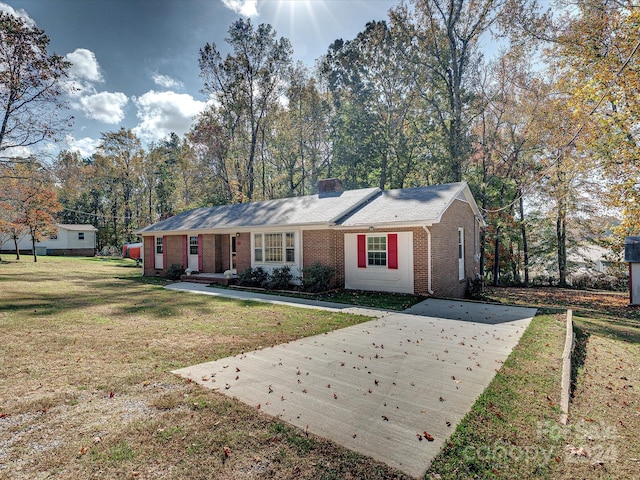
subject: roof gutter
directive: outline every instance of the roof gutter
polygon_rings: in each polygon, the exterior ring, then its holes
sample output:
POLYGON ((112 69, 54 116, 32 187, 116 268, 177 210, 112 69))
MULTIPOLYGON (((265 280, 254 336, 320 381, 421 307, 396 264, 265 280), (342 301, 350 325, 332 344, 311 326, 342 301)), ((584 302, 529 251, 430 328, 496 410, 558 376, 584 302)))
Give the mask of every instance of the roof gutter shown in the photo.
POLYGON ((427 289, 429 294, 433 296, 434 292, 432 289, 432 237, 431 232, 427 226, 423 226, 423 228, 427 234, 427 250, 428 282, 427 289))
POLYGON ((336 224, 331 227, 337 230, 350 230, 369 229, 373 227, 377 229, 392 229, 420 227, 429 226, 439 223, 439 219, 431 220, 426 220, 417 220, 402 222, 373 223, 346 225, 336 224))

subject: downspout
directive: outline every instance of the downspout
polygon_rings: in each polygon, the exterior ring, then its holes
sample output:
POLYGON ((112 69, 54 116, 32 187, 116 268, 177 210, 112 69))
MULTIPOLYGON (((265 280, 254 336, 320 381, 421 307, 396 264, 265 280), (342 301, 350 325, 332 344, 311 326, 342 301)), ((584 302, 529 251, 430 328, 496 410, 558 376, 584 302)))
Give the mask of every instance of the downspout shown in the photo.
POLYGON ((428 293, 433 296, 434 292, 432 289, 432 247, 431 232, 427 226, 423 226, 423 228, 427 234, 427 252, 428 258, 427 256, 428 278, 428 293))

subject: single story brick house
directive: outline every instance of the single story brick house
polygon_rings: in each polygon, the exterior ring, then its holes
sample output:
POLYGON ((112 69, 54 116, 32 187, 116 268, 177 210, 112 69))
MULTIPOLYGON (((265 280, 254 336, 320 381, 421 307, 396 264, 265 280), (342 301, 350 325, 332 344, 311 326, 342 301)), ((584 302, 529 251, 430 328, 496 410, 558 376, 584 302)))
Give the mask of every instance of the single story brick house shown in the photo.
MULTIPOLYGON (((35 243, 36 250, 39 255, 66 256, 94 256, 96 252, 96 238, 97 228, 89 224, 55 224, 55 230, 51 231, 47 237, 35 243)), ((30 234, 26 233, 18 239, 18 248, 20 252, 28 252, 32 253, 32 239, 30 234)), ((13 240, 7 240, 1 247, 2 252, 15 252, 15 245, 13 240)))
POLYGON ((422 294, 443 297, 464 297, 467 280, 479 275, 479 230, 485 223, 466 182, 384 191, 378 188, 368 188, 344 191, 340 179, 329 179, 318 182, 318 194, 258 202, 194 209, 164 220, 137 231, 144 244, 144 276, 162 275, 174 263, 201 273, 238 272, 250 267, 262 267, 266 270, 289 265, 294 275, 300 275, 303 268, 318 263, 336 268, 336 286, 350 289, 422 294))

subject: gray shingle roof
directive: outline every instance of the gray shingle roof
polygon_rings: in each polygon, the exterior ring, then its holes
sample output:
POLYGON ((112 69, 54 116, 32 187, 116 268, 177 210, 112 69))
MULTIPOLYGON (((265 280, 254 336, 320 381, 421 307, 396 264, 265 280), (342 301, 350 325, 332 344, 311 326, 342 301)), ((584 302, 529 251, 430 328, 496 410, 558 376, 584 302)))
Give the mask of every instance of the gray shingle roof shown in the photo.
POLYGON ((465 182, 438 185, 385 191, 368 202, 352 214, 345 217, 338 222, 341 226, 351 226, 355 227, 373 225, 406 224, 423 224, 439 222, 441 216, 453 201, 468 188, 465 182))
POLYGON ((332 224, 366 200, 380 192, 378 188, 361 189, 329 194, 304 196, 257 202, 194 209, 164 220, 139 230, 135 233, 141 234, 155 232, 181 231, 188 230, 236 229, 252 227, 315 225, 332 224))

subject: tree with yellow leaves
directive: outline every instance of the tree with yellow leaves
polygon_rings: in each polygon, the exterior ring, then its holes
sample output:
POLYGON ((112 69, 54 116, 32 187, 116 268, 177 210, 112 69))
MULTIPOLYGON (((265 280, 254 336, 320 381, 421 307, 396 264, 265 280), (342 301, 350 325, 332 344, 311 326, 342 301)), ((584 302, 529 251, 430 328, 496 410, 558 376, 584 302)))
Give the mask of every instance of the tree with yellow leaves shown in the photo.
POLYGON ((624 240, 624 235, 640 235, 640 11, 640 7, 628 0, 609 2, 594 0, 576 3, 571 15, 566 16, 566 27, 561 30, 551 51, 561 75, 561 84, 567 95, 567 107, 575 120, 574 130, 566 144, 574 144, 581 155, 596 157, 607 182, 607 190, 604 198, 608 205, 619 210, 622 215, 622 222, 617 229, 620 234, 618 244, 624 240))

